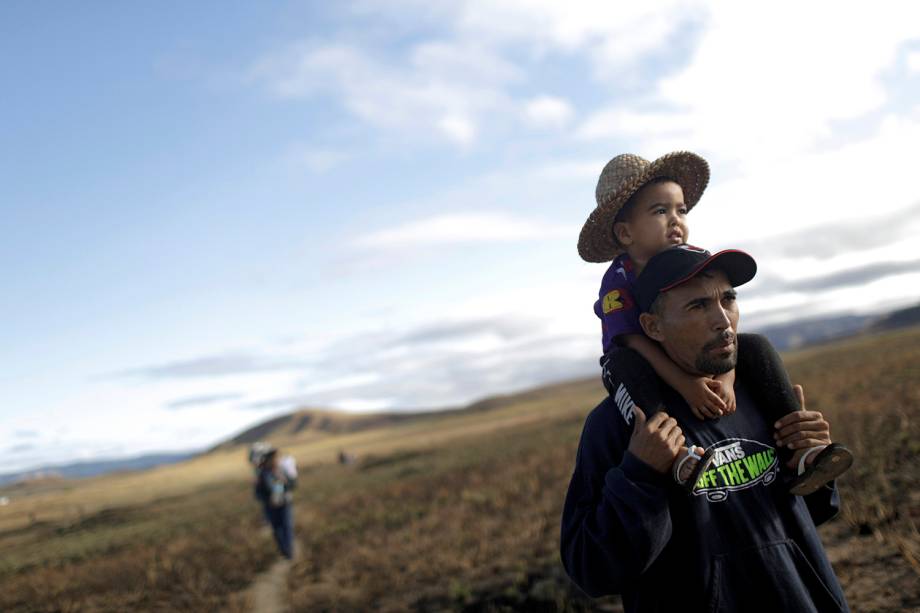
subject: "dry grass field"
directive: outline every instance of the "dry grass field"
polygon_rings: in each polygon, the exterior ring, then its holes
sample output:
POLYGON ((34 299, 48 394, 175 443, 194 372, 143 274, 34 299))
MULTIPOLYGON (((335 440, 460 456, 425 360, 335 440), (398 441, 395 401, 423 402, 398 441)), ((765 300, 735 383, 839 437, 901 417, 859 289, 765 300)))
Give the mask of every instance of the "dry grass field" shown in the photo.
MULTIPOLYGON (((392 611, 619 610, 616 597, 592 602, 569 583, 558 560, 558 522, 583 418, 602 396, 600 383, 590 379, 493 400, 478 409, 345 434, 285 435, 277 442, 297 457, 303 472, 295 498, 295 529, 302 554, 290 569, 288 599, 294 611, 392 611), (333 462, 339 448, 355 454, 359 461, 346 467, 333 462)), ((224 449, 182 464, 150 471, 11 491, 13 503, 0 510, 0 611, 246 610, 245 587, 276 558, 251 495, 244 448, 224 449)), ((785 357, 794 381, 804 384, 809 405, 831 418, 834 437, 852 447, 859 461, 841 481, 843 512, 821 532, 854 612, 920 610, 920 466, 920 328, 805 350, 785 357)))

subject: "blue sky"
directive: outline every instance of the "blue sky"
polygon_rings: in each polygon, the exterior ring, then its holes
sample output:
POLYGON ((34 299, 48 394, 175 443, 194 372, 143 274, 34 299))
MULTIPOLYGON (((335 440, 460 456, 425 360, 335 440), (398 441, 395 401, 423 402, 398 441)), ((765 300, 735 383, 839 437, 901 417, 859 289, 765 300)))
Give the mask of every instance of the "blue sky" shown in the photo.
POLYGON ((368 411, 456 406, 480 397, 594 372, 600 335, 591 307, 604 266, 581 262, 575 249, 578 230, 592 207, 597 174, 610 157, 626 151, 652 158, 677 148, 698 151, 712 163, 712 183, 691 218, 691 242, 711 248, 746 247, 760 262, 759 278, 741 293, 743 325, 750 328, 799 316, 878 311, 917 302, 920 262, 910 244, 919 229, 920 189, 915 184, 915 144, 920 138, 920 18, 901 2, 844 11, 835 5, 740 7, 730 3, 658 3, 626 8, 605 2, 404 2, 104 4, 6 2, 0 8, 0 189, 4 340, 0 349, 0 455, 9 470, 50 462, 205 446, 267 417, 305 405, 368 411), (827 6, 835 6, 835 27, 826 25, 827 6))

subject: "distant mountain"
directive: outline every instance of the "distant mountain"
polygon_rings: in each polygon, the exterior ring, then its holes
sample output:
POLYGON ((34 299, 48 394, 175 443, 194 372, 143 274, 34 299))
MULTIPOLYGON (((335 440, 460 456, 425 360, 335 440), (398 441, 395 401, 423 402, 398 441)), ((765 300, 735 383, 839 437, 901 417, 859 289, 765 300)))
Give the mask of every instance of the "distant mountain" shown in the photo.
POLYGON ((920 305, 916 305, 888 313, 882 316, 872 323, 870 329, 873 331, 882 331, 906 327, 920 324, 920 305))
MULTIPOLYGON (((449 412, 478 413, 492 411, 516 403, 538 399, 549 391, 570 387, 576 388, 585 385, 584 379, 568 382, 553 384, 510 395, 496 395, 475 402, 463 407, 447 407, 434 410, 373 413, 346 413, 333 410, 317 409, 303 409, 262 422, 215 446, 210 451, 270 440, 275 443, 288 439, 303 440, 304 435, 330 435, 357 432, 412 422, 420 422, 441 417, 449 412)), ((588 380, 596 383, 596 378, 592 376, 588 380)))
POLYGON ((151 454, 123 459, 113 459, 77 462, 63 465, 44 466, 26 471, 12 473, 0 474, 0 486, 18 482, 42 480, 84 478, 119 471, 143 470, 157 466, 174 463, 193 457, 195 453, 187 452, 185 453, 167 453, 151 454))
POLYGON ((803 319, 753 330, 755 332, 765 335, 777 349, 781 351, 801 348, 809 345, 820 344, 861 334, 886 331, 920 324, 920 304, 887 313, 868 315, 847 315, 819 318, 803 319))
POLYGON ((243 444, 248 444, 270 438, 275 439, 302 435, 311 431, 317 434, 339 434, 371 429, 399 423, 418 418, 426 414, 417 412, 407 413, 346 413, 333 410, 315 409, 302 409, 291 413, 276 417, 260 423, 215 446, 212 450, 221 449, 243 444))
POLYGON ((334 410, 314 409, 303 409, 262 422, 215 446, 211 450, 221 449, 271 439, 275 441, 291 437, 300 437, 311 432, 318 435, 330 435, 357 432, 409 422, 423 420, 453 410, 475 411, 490 407, 499 397, 482 400, 462 409, 445 408, 436 410, 370 413, 346 413, 334 410))
POLYGON ((801 320, 760 328, 752 331, 765 335, 777 350, 783 351, 826 342, 861 333, 875 320, 877 316, 850 315, 801 320))

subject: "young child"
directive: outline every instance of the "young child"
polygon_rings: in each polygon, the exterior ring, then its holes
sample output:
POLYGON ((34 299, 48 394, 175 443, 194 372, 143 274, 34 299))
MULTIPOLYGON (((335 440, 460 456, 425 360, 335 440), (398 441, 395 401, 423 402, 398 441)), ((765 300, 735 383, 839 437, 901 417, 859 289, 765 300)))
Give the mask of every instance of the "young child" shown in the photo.
MULTIPOLYGON (((639 311, 633 296, 633 284, 651 257, 670 247, 687 243, 689 236, 688 213, 698 202, 709 181, 709 165, 703 158, 690 152, 672 152, 652 162, 631 154, 618 155, 607 164, 600 175, 596 192, 597 208, 592 212, 581 231, 578 246, 581 257, 590 262, 613 261, 604 275, 594 310, 601 321, 604 356, 601 360, 604 385, 616 399, 619 389, 611 369, 611 354, 618 348, 627 347, 641 355, 665 383, 681 394, 698 419, 715 418, 735 412, 734 371, 712 377, 694 377, 679 368, 656 343, 644 335, 638 321, 639 311)), ((835 444, 833 448, 816 455, 809 450, 800 453, 798 472, 804 475, 806 459, 834 464, 833 468, 809 466, 805 486, 793 483, 793 493, 825 483, 847 468, 853 459, 848 450, 835 444)), ((673 468, 674 479, 692 492, 697 476, 708 468, 711 454, 691 445, 679 454, 673 468)), ((768 391, 769 405, 784 414, 796 408, 796 398, 781 363, 775 356, 777 374, 769 380, 781 382, 768 391)), ((765 355, 762 339, 747 340, 758 345, 745 354, 765 355)), ((643 409, 654 411, 660 407, 650 406, 643 409)))

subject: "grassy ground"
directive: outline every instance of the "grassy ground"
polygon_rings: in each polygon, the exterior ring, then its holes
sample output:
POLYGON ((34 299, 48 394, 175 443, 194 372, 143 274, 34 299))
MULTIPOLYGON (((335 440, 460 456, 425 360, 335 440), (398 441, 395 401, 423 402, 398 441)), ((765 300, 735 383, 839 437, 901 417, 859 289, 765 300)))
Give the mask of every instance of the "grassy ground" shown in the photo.
POLYGON ((920 469, 917 463, 920 452, 920 330, 913 329, 806 351, 790 357, 786 362, 794 380, 805 382, 808 407, 825 412, 832 424, 832 436, 852 448, 858 461, 840 481, 842 507, 840 519, 822 531, 829 553, 854 611, 897 611, 920 610, 920 469))
MULTIPOLYGON (((293 565, 289 582, 291 603, 296 611, 434 610, 619 610, 616 598, 591 602, 567 581, 558 560, 559 516, 584 416, 602 396, 601 386, 593 380, 544 389, 498 401, 493 409, 349 435, 286 442, 305 468, 295 499, 295 528, 303 556, 293 565), (358 463, 343 467, 330 462, 340 447, 358 455, 358 463)), ((251 496, 243 453, 237 450, 151 473, 94 480, 26 497, 15 513, 5 506, 0 513, 0 611, 187 610, 238 610, 245 605, 239 595, 244 586, 275 558, 271 543, 260 532, 260 516, 251 496), (31 524, 28 512, 42 512, 31 524)), ((794 381, 804 383, 809 406, 829 416, 834 437, 852 447, 859 461, 840 482, 844 502, 841 517, 822 528, 822 536, 854 611, 899 611, 920 608, 920 536, 920 469, 916 465, 920 443, 920 329, 814 349, 785 357, 794 381)))
POLYGON ((232 609, 230 596, 249 584, 254 573, 267 566, 275 557, 259 534, 261 522, 250 501, 248 483, 232 481, 203 488, 193 496, 182 496, 134 507, 124 506, 109 508, 70 522, 38 522, 28 527, 0 533, 3 555, 0 570, 0 611, 66 611, 199 610, 232 609))
POLYGON ((587 607, 588 600, 575 594, 558 565, 558 520, 583 416, 574 414, 568 418, 531 425, 456 444, 408 454, 353 469, 336 468, 315 488, 299 497, 297 518, 304 556, 293 568, 290 584, 295 611, 360 610, 371 606, 386 611, 478 608, 501 605, 530 610, 539 603, 544 606, 572 601, 587 607))

